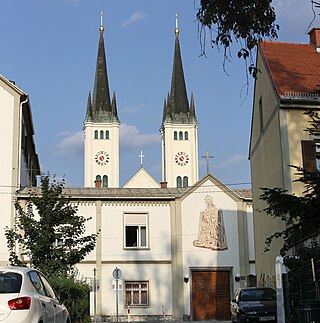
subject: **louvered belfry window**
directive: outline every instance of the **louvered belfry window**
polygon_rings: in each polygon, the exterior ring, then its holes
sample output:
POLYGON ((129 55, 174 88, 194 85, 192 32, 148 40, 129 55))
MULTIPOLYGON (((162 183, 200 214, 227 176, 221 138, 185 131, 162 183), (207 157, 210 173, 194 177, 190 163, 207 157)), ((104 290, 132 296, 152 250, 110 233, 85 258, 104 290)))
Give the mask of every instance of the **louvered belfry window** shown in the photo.
POLYGON ((149 294, 148 289, 149 283, 146 281, 127 281, 125 284, 125 302, 126 306, 149 306, 149 294))

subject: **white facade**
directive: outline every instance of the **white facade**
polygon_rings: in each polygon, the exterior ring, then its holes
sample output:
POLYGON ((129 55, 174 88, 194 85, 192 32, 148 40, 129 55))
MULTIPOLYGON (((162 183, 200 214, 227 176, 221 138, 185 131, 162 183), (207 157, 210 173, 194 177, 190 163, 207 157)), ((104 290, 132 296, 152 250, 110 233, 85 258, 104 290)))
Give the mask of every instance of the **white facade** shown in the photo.
POLYGON ((14 204, 17 190, 24 186, 31 185, 36 185, 36 181, 35 176, 40 173, 38 158, 35 151, 33 136, 33 127, 30 107, 28 95, 4 77, 0 75, 0 149, 1 153, 0 174, 0 203, 1 207, 0 236, 0 264, 5 266, 8 262, 7 242, 4 234, 6 227, 11 227, 13 223, 15 211, 14 204))
MULTIPOLYGON (((123 271, 120 280, 122 287, 118 292, 118 315, 126 321, 128 312, 128 286, 132 283, 146 285, 147 304, 130 304, 131 320, 160 319, 163 315, 179 320, 186 319, 203 320, 199 317, 198 308, 203 302, 194 303, 197 276, 225 273, 227 278, 223 303, 229 304, 235 289, 250 284, 250 276, 255 276, 253 237, 253 224, 251 200, 229 189, 211 175, 207 176, 188 189, 164 188, 154 188, 152 181, 148 188, 134 188, 135 185, 117 189, 101 188, 98 195, 96 188, 67 189, 66 194, 71 197, 78 208, 78 214, 87 218, 92 217, 86 228, 87 234, 99 232, 96 248, 78 266, 80 274, 91 282, 96 268, 99 289, 96 294, 96 314, 107 319, 116 319, 116 294, 112 272, 116 267, 123 271), (128 245, 129 236, 126 227, 143 225, 146 229, 144 240, 139 236, 135 245, 128 245), (238 282, 235 277, 241 277, 238 282)), ((229 319, 229 309, 226 313, 217 307, 217 314, 213 318, 209 312, 205 319, 216 319, 224 315, 225 319, 229 319)), ((140 170, 135 177, 146 177, 145 170, 140 170)), ((210 286, 204 285, 205 293, 212 293, 210 286)), ((21 192, 18 199, 23 200, 27 195, 21 192)), ((93 293, 91 293, 91 310, 93 315, 93 293)), ((221 300, 221 295, 216 296, 221 300)))
POLYGON ((95 181, 99 175, 101 179, 101 187, 104 183, 103 180, 104 176, 107 176, 107 183, 106 187, 110 187, 112 188, 119 187, 119 132, 120 124, 116 123, 103 123, 85 122, 84 127, 84 187, 95 187, 95 181))
POLYGON ((181 124, 165 123, 161 129, 162 141, 162 181, 167 183, 168 187, 177 187, 177 178, 180 177, 183 187, 183 179, 187 178, 187 186, 193 186, 198 180, 198 124, 181 124))

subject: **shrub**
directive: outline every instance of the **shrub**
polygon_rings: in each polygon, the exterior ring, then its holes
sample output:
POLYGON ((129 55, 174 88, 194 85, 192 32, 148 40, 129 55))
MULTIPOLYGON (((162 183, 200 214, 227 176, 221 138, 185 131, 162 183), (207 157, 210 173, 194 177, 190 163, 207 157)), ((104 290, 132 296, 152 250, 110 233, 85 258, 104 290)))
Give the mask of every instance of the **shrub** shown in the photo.
POLYGON ((72 323, 86 323, 90 322, 89 309, 89 305, 90 297, 89 299, 90 291, 90 286, 84 281, 77 280, 73 277, 61 277, 53 276, 55 277, 48 278, 53 287, 60 298, 60 300, 67 308, 70 314, 71 319, 72 323))

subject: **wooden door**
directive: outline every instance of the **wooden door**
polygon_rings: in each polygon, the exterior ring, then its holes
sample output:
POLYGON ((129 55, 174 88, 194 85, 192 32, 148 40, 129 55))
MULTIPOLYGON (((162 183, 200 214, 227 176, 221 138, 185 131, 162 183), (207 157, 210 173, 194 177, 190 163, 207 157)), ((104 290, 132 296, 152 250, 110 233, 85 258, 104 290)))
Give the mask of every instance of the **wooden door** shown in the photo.
POLYGON ((192 306, 193 320, 199 321, 200 320, 226 320, 230 319, 230 271, 194 271, 192 274, 192 306))

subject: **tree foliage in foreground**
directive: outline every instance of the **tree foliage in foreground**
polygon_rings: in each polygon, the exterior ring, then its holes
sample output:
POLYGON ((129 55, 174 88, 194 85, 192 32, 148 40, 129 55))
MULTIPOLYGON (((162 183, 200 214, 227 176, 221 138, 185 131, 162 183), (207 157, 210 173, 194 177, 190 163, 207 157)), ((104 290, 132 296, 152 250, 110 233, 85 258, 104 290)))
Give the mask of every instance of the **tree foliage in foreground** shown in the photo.
MULTIPOLYGON (((275 218, 279 218, 285 223, 286 227, 283 231, 277 232, 270 236, 266 240, 266 246, 265 250, 268 251, 273 239, 278 238, 283 238, 284 243, 280 254, 285 255, 286 251, 293 246, 298 246, 308 239, 317 238, 320 234, 320 173, 317 169, 313 172, 307 171, 300 167, 294 166, 290 166, 295 168, 299 177, 295 181, 303 184, 305 189, 301 196, 297 196, 293 194, 289 194, 287 191, 280 188, 262 188, 263 192, 260 198, 267 203, 267 207, 263 210, 269 215, 275 218)), ((309 126, 306 131, 313 135, 320 136, 320 118, 317 112, 308 110, 304 113, 310 117, 309 126)), ((314 248, 314 243, 309 246, 314 248)), ((318 250, 318 247, 313 250, 318 250)), ((308 246, 303 247, 308 248, 308 246)))
MULTIPOLYGON (((210 35, 210 41, 212 46, 222 47, 224 51, 224 59, 229 59, 229 50, 231 45, 236 42, 240 45, 237 55, 239 58, 250 59, 249 71, 255 78, 257 75, 257 71, 252 60, 251 52, 255 47, 263 38, 276 39, 279 26, 275 23, 276 15, 274 8, 271 4, 272 0, 200 0, 196 16, 200 26, 200 37, 203 42, 206 38, 206 30, 208 30, 210 35)), ((205 46, 202 42, 202 49, 204 54, 205 46)))
POLYGON ((320 210, 320 175, 319 171, 311 172, 306 172, 300 167, 294 167, 297 169, 297 173, 300 177, 296 181, 304 184, 305 190, 301 196, 290 194, 287 191, 280 188, 263 188, 261 199, 266 202, 268 206, 264 209, 267 214, 275 218, 279 218, 286 223, 286 227, 283 231, 277 232, 270 236, 266 240, 266 251, 268 251, 273 239, 276 238, 283 238, 284 242, 281 252, 282 256, 291 247, 300 243, 309 238, 317 237, 320 233, 320 218, 319 214, 320 210))
POLYGON ((6 235, 9 252, 9 260, 12 265, 21 266, 29 263, 34 267, 40 270, 47 275, 57 275, 66 276, 72 273, 74 266, 78 263, 90 252, 95 248, 97 234, 84 235, 87 219, 77 214, 77 207, 71 206, 71 199, 63 193, 64 185, 64 179, 60 182, 55 180, 55 176, 50 182, 50 175, 41 175, 41 193, 37 195, 34 191, 30 190, 25 209, 16 201, 16 214, 15 225, 11 228, 6 228, 6 235), (20 247, 20 251, 15 248, 20 247))

